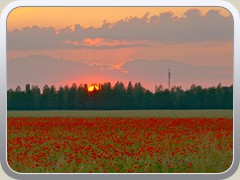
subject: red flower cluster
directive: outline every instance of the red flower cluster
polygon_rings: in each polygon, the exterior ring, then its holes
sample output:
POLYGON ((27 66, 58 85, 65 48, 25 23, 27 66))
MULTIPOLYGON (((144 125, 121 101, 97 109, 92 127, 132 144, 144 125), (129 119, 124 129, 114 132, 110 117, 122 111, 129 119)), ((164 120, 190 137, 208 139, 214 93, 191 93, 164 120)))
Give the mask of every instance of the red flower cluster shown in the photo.
POLYGON ((227 170, 231 164, 232 160, 233 136, 233 123, 232 119, 220 118, 128 118, 81 118, 59 117, 57 118, 8 118, 8 143, 7 150, 8 162, 11 168, 19 172, 80 172, 92 173, 97 172, 115 172, 126 173, 134 172, 138 173, 149 172, 159 173, 180 172, 221 172, 227 170))

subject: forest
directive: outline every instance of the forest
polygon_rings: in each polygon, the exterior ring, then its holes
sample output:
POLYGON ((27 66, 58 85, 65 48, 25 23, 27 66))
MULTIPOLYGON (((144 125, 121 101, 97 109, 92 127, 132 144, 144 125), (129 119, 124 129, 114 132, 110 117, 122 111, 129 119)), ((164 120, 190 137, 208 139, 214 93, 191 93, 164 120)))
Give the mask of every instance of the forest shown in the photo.
POLYGON ((158 109, 233 109, 233 86, 222 86, 220 83, 216 86, 205 88, 201 86, 193 84, 190 88, 184 90, 179 86, 174 86, 169 89, 164 89, 162 85, 155 86, 155 91, 153 92, 144 88, 139 81, 134 84, 130 81, 126 87, 123 83, 118 81, 113 86, 110 82, 99 84, 99 90, 95 89, 91 92, 88 91, 88 84, 80 84, 78 87, 75 83, 70 86, 61 86, 57 89, 54 85, 51 86, 45 85, 41 91, 39 86, 27 84, 26 85, 23 91, 19 85, 15 90, 10 88, 7 92, 7 106, 8 110, 123 110, 158 109))

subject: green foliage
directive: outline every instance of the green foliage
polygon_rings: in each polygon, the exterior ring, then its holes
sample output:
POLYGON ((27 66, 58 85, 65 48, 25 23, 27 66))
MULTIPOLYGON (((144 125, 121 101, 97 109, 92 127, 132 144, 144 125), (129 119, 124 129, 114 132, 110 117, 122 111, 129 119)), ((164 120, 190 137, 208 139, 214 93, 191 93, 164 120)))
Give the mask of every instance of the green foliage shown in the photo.
POLYGON ((58 91, 54 85, 50 87, 46 84, 41 93, 40 90, 37 86, 26 85, 25 90, 23 90, 18 86, 15 90, 9 89, 7 93, 8 99, 8 110, 126 110, 159 109, 233 109, 233 86, 228 87, 224 87, 220 84, 216 87, 203 88, 200 86, 192 85, 190 89, 184 90, 180 87, 173 86, 171 90, 165 89, 161 86, 157 86, 154 93, 144 88, 139 81, 133 85, 129 81, 127 88, 123 83, 118 81, 113 87, 109 82, 100 85, 100 91, 88 92, 87 84, 78 86, 74 84, 70 87, 66 86, 64 87, 60 86, 58 91))

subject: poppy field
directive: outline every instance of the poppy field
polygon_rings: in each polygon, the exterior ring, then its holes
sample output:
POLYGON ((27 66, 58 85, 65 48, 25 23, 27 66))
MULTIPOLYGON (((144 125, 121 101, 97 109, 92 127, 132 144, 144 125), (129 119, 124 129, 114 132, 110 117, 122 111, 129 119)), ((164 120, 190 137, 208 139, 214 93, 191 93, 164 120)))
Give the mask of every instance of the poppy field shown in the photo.
POLYGON ((68 116, 64 117, 17 117, 13 116, 7 118, 7 158, 9 166, 14 170, 18 172, 29 173, 219 173, 228 169, 231 165, 233 158, 233 119, 229 117, 122 117, 74 117, 68 116))

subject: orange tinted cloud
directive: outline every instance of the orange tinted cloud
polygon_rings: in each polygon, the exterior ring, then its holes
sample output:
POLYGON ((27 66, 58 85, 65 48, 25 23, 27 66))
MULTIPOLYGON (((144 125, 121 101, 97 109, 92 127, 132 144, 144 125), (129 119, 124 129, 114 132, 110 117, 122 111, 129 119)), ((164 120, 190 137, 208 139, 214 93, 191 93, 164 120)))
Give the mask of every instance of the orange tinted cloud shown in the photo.
POLYGON ((149 60, 139 60, 127 61, 111 69, 109 65, 104 65, 94 64, 94 65, 78 62, 74 62, 61 59, 58 59, 47 56, 38 56, 19 57, 15 59, 8 61, 8 87, 16 88, 17 85, 23 86, 28 83, 32 84, 36 84, 41 87, 46 84, 64 85, 74 83, 86 83, 88 84, 110 82, 115 83, 122 80, 125 84, 130 81, 135 82, 140 82, 147 88, 153 90, 156 85, 163 84, 166 88, 168 68, 171 68, 172 76, 172 85, 180 85, 184 88, 189 88, 192 83, 199 84, 203 86, 211 86, 216 85, 220 82, 224 85, 231 85, 233 77, 232 71, 232 67, 223 67, 218 65, 212 66, 206 66, 196 65, 168 60, 157 60, 153 61, 149 60), (26 67, 31 70, 26 71, 26 67), (126 73, 122 70, 128 71, 126 73))
POLYGON ((97 38, 93 39, 89 38, 85 38, 83 41, 83 44, 87 46, 95 46, 107 44, 104 42, 107 42, 103 39, 105 38, 97 38))
POLYGON ((233 36, 233 21, 232 17, 225 17, 215 10, 210 10, 204 15, 197 9, 191 9, 185 12, 185 16, 180 18, 171 13, 166 12, 162 14, 153 16, 147 15, 139 18, 135 17, 123 20, 120 20, 112 24, 107 23, 105 22, 102 26, 97 28, 93 27, 84 28, 79 24, 74 26, 74 28, 69 26, 63 28, 58 32, 52 27, 47 28, 38 26, 28 27, 18 30, 13 31, 8 33, 8 50, 19 50, 52 49, 77 48, 102 48, 110 47, 121 48, 131 46, 143 46, 147 44, 146 42, 173 43, 199 42, 206 41, 225 41, 232 40, 233 36))
POLYGON ((54 57, 89 63, 93 63, 110 64, 115 66, 127 60, 142 59, 149 59, 153 60, 166 59, 170 59, 178 61, 192 64, 207 65, 215 66, 216 64, 222 66, 226 67, 232 66, 233 62, 233 44, 230 40, 229 42, 214 42, 189 43, 177 44, 159 44, 155 46, 143 47, 130 47, 126 48, 106 49, 63 49, 59 50, 55 49, 49 50, 19 51, 8 51, 8 58, 14 58, 20 56, 37 55, 42 54, 54 57))
POLYGON ((116 47, 123 47, 125 48, 131 46, 146 46, 146 42, 142 41, 135 41, 117 40, 112 40, 101 38, 86 38, 82 40, 84 41, 76 41, 66 40, 64 43, 65 45, 75 47, 73 46, 78 47, 82 46, 85 47, 109 47, 107 48, 116 47))
MULTIPOLYGON (((9 14, 8 19, 8 30, 11 31, 17 28, 30 27, 36 24, 41 27, 47 27, 51 26, 57 29, 60 29, 66 26, 71 26, 75 24, 80 24, 84 27, 94 26, 94 27, 102 25, 104 21, 112 23, 118 21, 127 17, 141 17, 148 13, 151 15, 158 15, 164 12, 173 12, 177 16, 181 17, 190 7, 128 7, 20 7, 15 9, 9 14)), ((229 12, 223 8, 213 7, 197 7, 204 15, 209 9, 214 9, 220 11, 222 15, 228 16, 229 12)))

